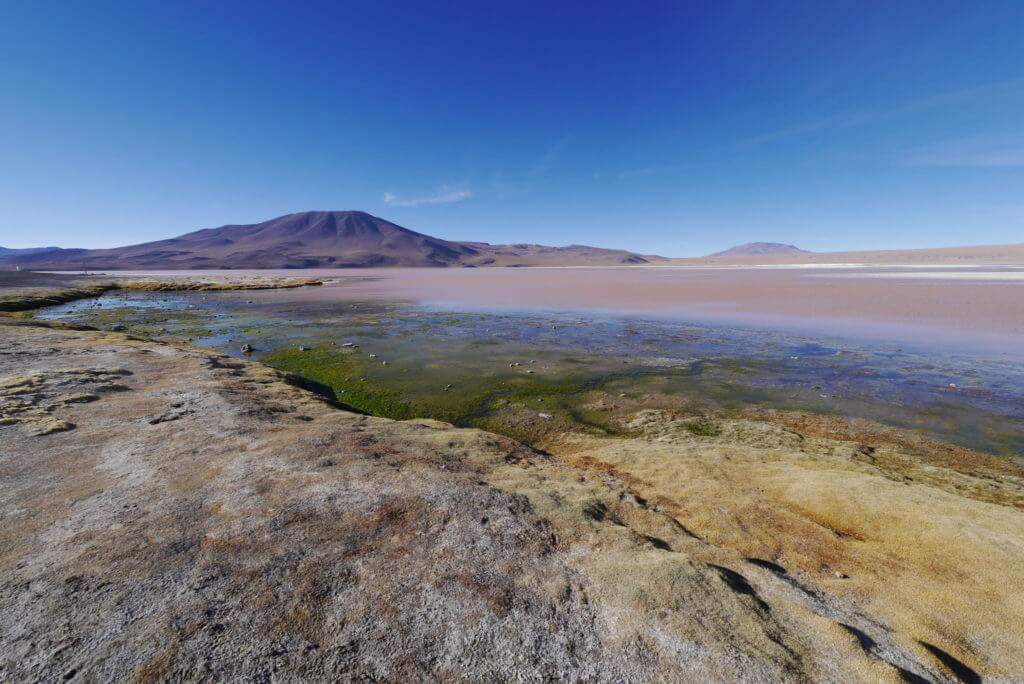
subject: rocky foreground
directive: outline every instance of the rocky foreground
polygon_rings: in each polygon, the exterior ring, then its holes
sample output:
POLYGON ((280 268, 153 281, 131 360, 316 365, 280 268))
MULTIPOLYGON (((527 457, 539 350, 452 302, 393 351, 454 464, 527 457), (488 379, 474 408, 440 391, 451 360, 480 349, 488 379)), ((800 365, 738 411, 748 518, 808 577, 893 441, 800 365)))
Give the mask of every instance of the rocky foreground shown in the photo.
POLYGON ((735 420, 698 423, 660 411, 641 411, 631 418, 635 439, 567 438, 543 454, 496 435, 430 421, 396 422, 341 410, 265 366, 118 334, 0 319, 0 681, 308 680, 559 679, 614 681, 970 681, 1024 679, 1024 470, 1017 464, 875 432, 852 435, 817 420, 735 420))

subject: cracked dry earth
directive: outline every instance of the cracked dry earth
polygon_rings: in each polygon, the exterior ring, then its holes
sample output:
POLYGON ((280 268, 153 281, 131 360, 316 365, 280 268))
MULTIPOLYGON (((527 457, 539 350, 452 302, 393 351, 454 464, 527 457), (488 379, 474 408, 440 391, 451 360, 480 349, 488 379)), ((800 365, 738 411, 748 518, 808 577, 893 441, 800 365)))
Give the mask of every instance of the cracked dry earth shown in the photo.
POLYGON ((364 680, 827 681, 968 681, 1020 679, 1024 558, 1019 474, 998 470, 972 475, 898 450, 808 436, 768 423, 738 420, 696 437, 672 416, 649 412, 635 417, 638 438, 568 442, 548 456, 493 434, 427 421, 398 422, 358 415, 331 406, 271 369, 202 352, 105 333, 0 319, 0 681, 364 680), (912 468, 918 479, 910 484, 891 474, 912 468))

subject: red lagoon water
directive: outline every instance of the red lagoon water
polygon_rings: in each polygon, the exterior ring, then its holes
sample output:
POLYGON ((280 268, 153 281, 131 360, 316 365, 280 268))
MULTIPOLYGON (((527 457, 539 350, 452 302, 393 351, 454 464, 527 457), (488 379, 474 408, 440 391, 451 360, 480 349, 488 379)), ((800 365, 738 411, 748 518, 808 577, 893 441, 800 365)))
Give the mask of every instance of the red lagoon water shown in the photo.
POLYGON ((1024 268, 962 268, 696 268, 636 267, 632 268, 526 268, 301 270, 206 273, 220 276, 245 273, 324 277, 333 281, 324 287, 259 293, 262 301, 317 301, 365 299, 396 300, 461 309, 586 310, 644 316, 745 323, 824 334, 863 336, 1024 355, 1024 268))

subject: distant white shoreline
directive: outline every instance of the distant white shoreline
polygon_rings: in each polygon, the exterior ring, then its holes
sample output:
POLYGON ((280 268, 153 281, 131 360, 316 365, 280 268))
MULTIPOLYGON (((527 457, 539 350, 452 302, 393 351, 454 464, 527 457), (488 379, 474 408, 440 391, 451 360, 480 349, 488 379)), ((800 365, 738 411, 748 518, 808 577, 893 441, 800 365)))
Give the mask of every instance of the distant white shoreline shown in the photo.
POLYGON ((920 279, 947 280, 974 280, 997 281, 1024 281, 1024 271, 979 271, 959 272, 937 271, 893 272, 852 273, 836 274, 814 274, 818 277, 837 278, 872 279, 920 279))

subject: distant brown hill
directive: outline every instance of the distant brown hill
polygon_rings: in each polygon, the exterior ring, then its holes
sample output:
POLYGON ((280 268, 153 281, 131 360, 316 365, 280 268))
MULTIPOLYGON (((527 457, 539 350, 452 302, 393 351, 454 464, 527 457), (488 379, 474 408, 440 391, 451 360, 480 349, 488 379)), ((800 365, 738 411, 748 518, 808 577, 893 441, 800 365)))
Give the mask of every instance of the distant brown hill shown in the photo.
POLYGON ((201 230, 170 239, 111 249, 63 249, 54 251, 0 255, 0 264, 24 268, 66 270, 259 268, 287 268, 502 266, 531 266, 644 264, 661 257, 648 257, 625 251, 582 246, 552 247, 531 244, 493 245, 487 243, 447 241, 416 232, 361 211, 316 211, 290 214, 257 224, 225 226, 201 230))
POLYGON ((796 254, 803 254, 808 252, 793 245, 780 243, 766 242, 753 242, 735 246, 728 249, 708 255, 712 257, 753 256, 773 255, 796 254))
POLYGON ((737 265, 742 266, 766 265, 807 264, 827 265, 832 264, 896 265, 954 265, 960 266, 981 265, 1024 265, 1024 243, 996 245, 975 245, 934 248, 918 248, 832 252, 806 252, 777 254, 714 256, 670 259, 657 262, 658 265, 677 266, 737 265))

